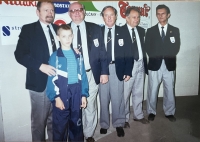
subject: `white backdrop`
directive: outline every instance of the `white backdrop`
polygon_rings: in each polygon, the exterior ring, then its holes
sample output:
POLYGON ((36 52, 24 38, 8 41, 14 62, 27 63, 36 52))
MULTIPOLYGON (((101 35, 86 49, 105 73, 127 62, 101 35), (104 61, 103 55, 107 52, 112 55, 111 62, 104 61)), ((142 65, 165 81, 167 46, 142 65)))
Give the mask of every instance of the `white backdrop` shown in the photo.
MULTIPOLYGON (((0 19, 1 35, 0 44, 1 42, 0 51, 0 98, 0 141, 31 141, 30 116, 30 103, 29 94, 25 87, 25 79, 26 69, 17 63, 14 57, 14 53, 21 28, 22 25, 39 20, 35 12, 36 10, 35 3, 30 3, 26 1, 19 3, 12 1, 7 1, 7 3, 0 1, 0 19)), ((180 51, 177 57, 176 86, 176 96, 185 96, 196 95, 198 94, 199 72, 200 36, 200 15, 199 17, 200 9, 200 2, 170 2, 162 1, 156 2, 146 1, 123 2, 121 6, 138 6, 149 16, 141 16, 141 26, 147 28, 157 23, 157 19, 155 13, 155 9, 158 4, 165 4, 170 7, 171 12, 171 16, 169 20, 169 23, 179 28, 181 37, 181 46, 180 51), (145 12, 144 3, 152 9, 148 12, 145 12)), ((118 17, 117 24, 122 26, 125 22, 119 10, 124 10, 119 7, 119 1, 109 2, 103 1, 105 2, 97 2, 83 3, 86 7, 86 21, 94 22, 98 24, 103 24, 102 17, 100 17, 100 12, 105 5, 114 5, 118 11, 118 17)), ((55 21, 63 20, 65 23, 69 23, 70 19, 67 13, 60 14, 56 14, 55 21)), ((147 80, 146 78, 145 84, 144 99, 146 99, 147 80)), ((160 98, 162 95, 162 87, 159 93, 160 98)), ((60 5, 59 6, 67 7, 69 5, 60 5)), ((59 8, 62 13, 63 9, 59 8)))

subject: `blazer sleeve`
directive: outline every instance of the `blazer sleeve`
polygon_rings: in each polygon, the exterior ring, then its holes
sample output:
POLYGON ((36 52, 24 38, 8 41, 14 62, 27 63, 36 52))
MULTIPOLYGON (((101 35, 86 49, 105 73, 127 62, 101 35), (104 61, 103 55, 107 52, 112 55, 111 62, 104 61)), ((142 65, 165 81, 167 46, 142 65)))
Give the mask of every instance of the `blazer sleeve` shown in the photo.
MULTIPOLYGON (((55 98, 60 96, 59 89, 59 88, 56 84, 57 79, 58 81, 58 77, 57 75, 55 76, 48 76, 46 91, 46 94, 50 101, 54 101, 55 98)), ((58 52, 54 52, 51 56, 49 60, 49 65, 50 65, 56 68, 56 53, 58 52)))
POLYGON ((87 77, 84 64, 82 56, 80 56, 81 70, 81 77, 82 81, 81 79, 81 84, 82 98, 84 96, 85 97, 89 97, 89 86, 87 77))
POLYGON ((150 44, 151 46, 151 40, 150 29, 147 29, 145 39, 145 47, 146 53, 147 53, 149 57, 153 55, 151 51, 150 44))
POLYGON ((30 26, 32 25, 24 25, 22 28, 21 32, 19 36, 19 38, 16 49, 14 53, 16 59, 18 63, 19 63, 24 66, 28 69, 33 71, 36 72, 40 71, 39 68, 41 66, 42 62, 33 58, 30 53, 31 52, 30 49, 31 40, 32 36, 30 30, 31 32, 30 26))

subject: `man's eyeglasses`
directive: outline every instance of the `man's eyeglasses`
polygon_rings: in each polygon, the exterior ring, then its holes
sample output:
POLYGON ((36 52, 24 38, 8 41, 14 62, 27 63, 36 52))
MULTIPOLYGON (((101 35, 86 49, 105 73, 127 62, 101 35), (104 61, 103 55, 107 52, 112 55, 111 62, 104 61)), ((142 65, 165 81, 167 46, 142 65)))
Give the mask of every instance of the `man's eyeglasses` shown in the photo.
POLYGON ((80 9, 75 9, 68 11, 70 12, 74 14, 74 13, 79 12, 81 12, 85 9, 82 8, 78 8, 80 9))

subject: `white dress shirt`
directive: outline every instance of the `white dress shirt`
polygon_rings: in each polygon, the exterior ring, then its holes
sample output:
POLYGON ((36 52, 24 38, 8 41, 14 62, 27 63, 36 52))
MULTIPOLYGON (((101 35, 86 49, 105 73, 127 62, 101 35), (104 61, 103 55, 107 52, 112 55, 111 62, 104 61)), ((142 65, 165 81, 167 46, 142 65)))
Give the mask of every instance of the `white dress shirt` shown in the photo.
POLYGON ((111 39, 112 45, 111 49, 112 48, 111 52, 112 50, 112 61, 115 61, 114 50, 114 46, 115 32, 115 25, 112 27, 107 27, 105 24, 104 38, 104 41, 106 49, 107 51, 107 35, 109 31, 109 29, 107 28, 113 28, 111 30, 111 34, 112 38, 111 39))
MULTIPOLYGON (((139 57, 138 61, 142 59, 143 59, 143 55, 140 41, 140 38, 136 27, 134 27, 135 34, 138 48, 139 57)), ((132 27, 127 24, 128 29, 131 37, 131 39, 133 39, 132 36, 132 27)))
MULTIPOLYGON (((52 45, 49 33, 49 27, 48 29, 47 25, 40 21, 40 23, 44 32, 47 42, 49 50, 49 51, 50 56, 53 52, 52 45)), ((53 35, 55 41, 56 47, 57 50, 59 47, 59 43, 56 37, 56 34, 51 24, 49 24, 49 26, 53 35)))
MULTIPOLYGON (((79 27, 81 35, 82 51, 83 51, 82 56, 83 54, 85 68, 86 70, 91 69, 91 67, 89 61, 88 48, 87 39, 86 28, 85 23, 83 20, 79 25, 79 27)), ((73 41, 73 48, 77 48, 78 47, 77 44, 77 32, 78 28, 77 27, 78 25, 73 22, 71 23, 71 27, 73 31, 74 36, 73 41)))
POLYGON ((159 23, 158 22, 158 26, 160 33, 161 37, 162 35, 162 27, 165 27, 163 29, 166 37, 167 27, 168 27, 168 23, 164 26, 163 26, 159 23))

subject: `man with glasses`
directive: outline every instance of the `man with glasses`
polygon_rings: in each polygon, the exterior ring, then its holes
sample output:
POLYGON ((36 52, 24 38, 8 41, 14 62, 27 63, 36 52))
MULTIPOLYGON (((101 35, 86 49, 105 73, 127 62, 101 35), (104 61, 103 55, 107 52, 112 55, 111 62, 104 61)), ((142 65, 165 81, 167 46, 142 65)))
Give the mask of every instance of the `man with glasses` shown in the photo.
POLYGON ((45 134, 45 129, 47 125, 48 140, 52 142, 52 107, 50 102, 46 95, 46 88, 48 75, 49 76, 55 75, 55 68, 49 65, 48 66, 48 61, 51 54, 59 47, 59 43, 56 39, 56 25, 52 24, 54 20, 55 13, 54 12, 54 7, 53 3, 44 1, 37 3, 37 8, 36 12, 39 19, 38 21, 27 25, 23 26, 21 31, 15 52, 15 57, 18 62, 27 68, 26 83, 26 89, 29 89, 31 104, 31 121, 32 141, 46 141, 45 134))
POLYGON ((96 24, 84 21, 85 15, 85 13, 84 6, 78 2, 75 2, 69 5, 69 15, 72 20, 72 22, 68 24, 70 25, 73 31, 74 36, 73 43, 72 41, 73 48, 77 48, 82 55, 83 55, 86 72, 88 78, 89 86, 89 97, 87 98, 88 104, 87 103, 87 108, 83 109, 82 119, 83 121, 83 131, 87 142, 93 142, 95 141, 93 137, 94 133, 97 123, 97 103, 96 98, 97 100, 98 84, 100 83, 104 84, 107 83, 108 79, 108 65, 106 52, 101 30, 100 26, 96 25, 96 24))

